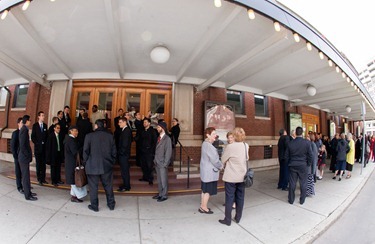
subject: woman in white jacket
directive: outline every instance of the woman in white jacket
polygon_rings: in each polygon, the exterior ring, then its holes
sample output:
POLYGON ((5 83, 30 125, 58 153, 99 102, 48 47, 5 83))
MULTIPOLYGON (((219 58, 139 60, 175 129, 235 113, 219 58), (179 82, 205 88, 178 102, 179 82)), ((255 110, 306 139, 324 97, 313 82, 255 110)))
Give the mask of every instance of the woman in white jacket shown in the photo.
POLYGON ((244 182, 244 177, 247 170, 246 161, 249 157, 248 153, 249 149, 248 144, 244 142, 246 136, 244 130, 241 128, 237 127, 232 131, 235 141, 235 142, 227 145, 222 156, 222 161, 225 168, 223 178, 224 183, 225 181, 225 217, 223 220, 219 220, 220 224, 231 225, 232 217, 232 208, 234 201, 236 204, 236 214, 233 220, 237 223, 239 223, 241 218, 244 204, 244 197, 245 191, 244 182))

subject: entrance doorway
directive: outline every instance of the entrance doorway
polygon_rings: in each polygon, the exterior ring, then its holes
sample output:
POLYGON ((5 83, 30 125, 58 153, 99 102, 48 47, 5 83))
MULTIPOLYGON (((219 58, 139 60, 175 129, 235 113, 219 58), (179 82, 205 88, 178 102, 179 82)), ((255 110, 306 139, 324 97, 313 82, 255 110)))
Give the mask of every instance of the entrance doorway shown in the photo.
POLYGON ((74 81, 73 84, 71 104, 72 115, 72 124, 75 124, 80 108, 85 108, 88 113, 90 119, 92 111, 91 109, 93 105, 98 105, 98 111, 103 114, 107 121, 107 127, 113 132, 115 129, 114 122, 114 118, 117 117, 117 111, 121 108, 125 111, 130 112, 132 118, 134 121, 135 112, 139 111, 143 116, 147 117, 151 116, 152 124, 155 127, 158 119, 164 119, 168 125, 170 125, 171 117, 171 84, 147 82, 121 81, 103 81, 99 82, 87 81, 74 81))

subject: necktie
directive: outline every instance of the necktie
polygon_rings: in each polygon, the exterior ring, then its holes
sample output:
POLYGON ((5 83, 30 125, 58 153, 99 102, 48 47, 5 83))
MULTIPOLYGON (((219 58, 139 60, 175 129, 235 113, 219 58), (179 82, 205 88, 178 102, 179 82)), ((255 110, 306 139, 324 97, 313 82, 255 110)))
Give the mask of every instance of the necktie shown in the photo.
POLYGON ((59 136, 60 135, 56 134, 57 144, 57 150, 60 151, 60 147, 59 136))
POLYGON ((43 132, 43 124, 42 123, 40 124, 41 132, 43 132))
POLYGON ((158 144, 159 143, 161 139, 160 135, 157 140, 158 144))

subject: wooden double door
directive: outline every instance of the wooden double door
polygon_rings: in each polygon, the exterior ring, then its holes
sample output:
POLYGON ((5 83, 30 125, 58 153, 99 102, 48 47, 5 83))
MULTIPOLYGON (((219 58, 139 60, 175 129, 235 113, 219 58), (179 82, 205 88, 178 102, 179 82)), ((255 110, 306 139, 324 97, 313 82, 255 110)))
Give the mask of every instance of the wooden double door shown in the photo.
POLYGON ((98 106, 98 111, 103 114, 107 121, 107 125, 111 130, 113 132, 115 128, 114 123, 114 118, 118 116, 118 111, 121 107, 125 111, 130 112, 133 121, 134 120, 135 112, 140 112, 142 116, 146 116, 148 117, 151 112, 152 123, 155 127, 158 119, 164 119, 170 127, 171 115, 171 85, 162 83, 132 82, 126 82, 122 81, 118 82, 94 82, 82 81, 78 82, 74 82, 72 91, 71 108, 72 119, 74 124, 79 114, 79 108, 85 108, 91 118, 93 104, 98 106))

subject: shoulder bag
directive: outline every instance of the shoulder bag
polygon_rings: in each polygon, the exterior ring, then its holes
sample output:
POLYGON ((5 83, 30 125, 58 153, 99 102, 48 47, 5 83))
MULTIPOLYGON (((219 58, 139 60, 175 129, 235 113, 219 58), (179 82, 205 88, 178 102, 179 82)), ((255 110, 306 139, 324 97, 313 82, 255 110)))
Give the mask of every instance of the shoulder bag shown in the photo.
POLYGON ((78 187, 83 187, 88 184, 87 180, 87 176, 86 175, 84 166, 81 163, 80 157, 79 153, 77 153, 76 160, 75 177, 75 185, 78 187))
MULTIPOLYGON (((248 164, 248 160, 246 155, 245 161, 246 159, 247 171, 244 177, 244 182, 245 188, 248 188, 252 186, 253 184, 254 171, 250 168, 249 168, 248 164)), ((245 150, 245 155, 249 154, 246 151, 246 145, 244 142, 245 150)))

